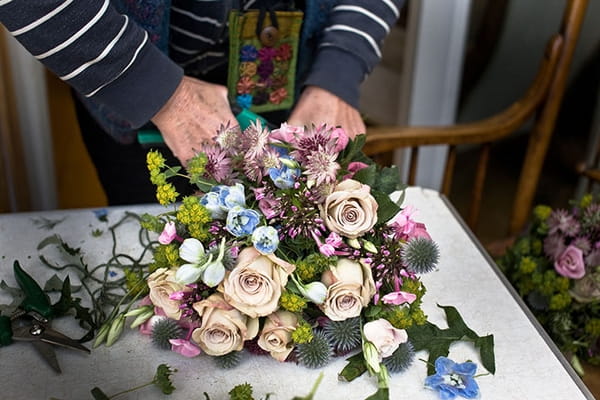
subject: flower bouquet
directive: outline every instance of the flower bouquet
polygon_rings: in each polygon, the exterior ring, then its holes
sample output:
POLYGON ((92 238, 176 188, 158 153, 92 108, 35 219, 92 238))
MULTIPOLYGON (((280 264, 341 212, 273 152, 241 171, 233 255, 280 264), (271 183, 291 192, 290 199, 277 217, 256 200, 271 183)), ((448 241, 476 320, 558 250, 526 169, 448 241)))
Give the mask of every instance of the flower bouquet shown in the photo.
MULTIPOLYGON (((222 126, 211 144, 189 161, 185 172, 167 165, 160 152, 150 151, 146 159, 152 182, 157 186, 157 200, 170 209, 159 215, 142 215, 142 227, 159 234, 147 276, 128 276, 131 291, 141 302, 138 308, 115 312, 99 332, 95 343, 115 342, 127 316, 135 318, 131 325, 152 336, 153 343, 187 357, 212 356, 219 366, 227 368, 239 364, 241 351, 269 355, 279 361, 293 361, 310 368, 322 368, 334 356, 349 356, 350 365, 339 374, 349 381, 368 371, 378 379, 378 398, 387 398, 389 373, 401 372, 411 364, 415 351, 425 348, 427 340, 420 340, 421 348, 411 345, 410 330, 422 326, 428 335, 437 334, 437 327, 428 323, 421 306, 425 288, 418 275, 434 270, 438 261, 438 249, 424 225, 412 219, 415 211, 411 206, 400 208, 402 197, 393 202, 390 195, 403 189, 397 168, 377 166, 361 152, 365 135, 350 140, 343 129, 326 126, 297 127, 284 124, 271 132, 256 121, 241 133, 238 127, 222 126), (170 179, 182 175, 194 186, 196 193, 181 199, 170 179)), ((472 334, 452 307, 447 307, 457 325, 456 338, 472 334)), ((493 340, 475 337, 486 342, 493 366, 493 340)), ((447 355, 441 340, 437 338, 439 355, 447 355)), ((462 388, 461 378, 454 385, 462 388)))
POLYGON ((580 364, 581 359, 596 365, 600 364, 600 203, 590 195, 585 195, 581 201, 573 203, 569 210, 561 209, 553 210, 547 206, 540 205, 534 208, 532 222, 526 234, 519 238, 513 246, 498 260, 498 264, 555 343, 571 360, 572 365, 582 376, 584 372, 580 364))

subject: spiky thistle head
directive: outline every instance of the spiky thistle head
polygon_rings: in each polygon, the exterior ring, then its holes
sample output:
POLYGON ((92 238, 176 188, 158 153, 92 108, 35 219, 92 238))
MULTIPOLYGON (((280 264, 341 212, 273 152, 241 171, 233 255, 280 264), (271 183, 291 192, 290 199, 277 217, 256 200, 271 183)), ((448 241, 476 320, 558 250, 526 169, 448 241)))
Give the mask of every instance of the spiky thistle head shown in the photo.
POLYGON ((219 368, 224 369, 228 369, 236 367, 241 361, 242 355, 242 351, 233 351, 224 355, 213 357, 215 363, 219 368))
POLYGON ((402 261, 409 271, 420 274, 426 273, 431 271, 435 268, 439 258, 439 250, 437 244, 431 240, 423 237, 418 237, 410 240, 408 242, 403 248, 401 254, 402 261))
POLYGON ((152 341, 157 347, 164 349, 170 349, 171 347, 170 339, 176 339, 181 338, 182 334, 182 329, 175 320, 168 318, 162 318, 153 324, 152 329, 151 335, 152 341))
POLYGON ((342 353, 346 353, 356 348, 361 345, 361 340, 360 317, 355 317, 340 321, 329 321, 325 326, 323 332, 336 351, 342 353))
POLYGON ((296 354, 299 362, 306 367, 314 369, 320 368, 327 365, 333 353, 331 344, 329 342, 322 331, 316 331, 311 341, 306 343, 298 344, 296 348, 296 354))
POLYGON ((396 373, 403 372, 411 366, 414 360, 415 354, 414 348, 411 342, 407 340, 407 342, 400 344, 398 348, 392 355, 388 357, 383 359, 383 363, 386 367, 390 373, 396 373))

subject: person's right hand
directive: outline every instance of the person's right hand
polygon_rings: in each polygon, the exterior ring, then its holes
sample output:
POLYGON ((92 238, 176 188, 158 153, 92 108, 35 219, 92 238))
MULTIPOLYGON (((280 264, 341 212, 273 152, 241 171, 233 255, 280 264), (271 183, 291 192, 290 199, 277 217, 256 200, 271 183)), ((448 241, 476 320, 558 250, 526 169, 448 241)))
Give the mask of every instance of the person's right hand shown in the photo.
POLYGON ((176 90, 167 102, 151 120, 161 132, 166 144, 183 165, 201 149, 203 144, 212 141, 220 126, 229 122, 237 124, 235 117, 232 113, 227 96, 227 88, 223 86, 209 83, 192 78, 184 76, 176 90))

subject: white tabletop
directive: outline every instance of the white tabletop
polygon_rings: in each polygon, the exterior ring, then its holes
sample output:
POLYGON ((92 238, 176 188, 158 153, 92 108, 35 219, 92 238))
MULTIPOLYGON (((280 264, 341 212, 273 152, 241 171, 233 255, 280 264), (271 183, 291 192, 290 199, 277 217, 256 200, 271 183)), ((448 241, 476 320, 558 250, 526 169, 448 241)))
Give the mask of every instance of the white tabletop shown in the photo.
MULTIPOLYGON (((438 270, 422 277, 427 289, 423 308, 433 323, 445 328, 444 312, 435 304, 456 306, 468 326, 480 335, 494 334, 497 374, 477 377, 482 399, 593 399, 591 395, 515 295, 447 201, 435 191, 409 187, 404 205, 413 204, 419 211, 413 218, 425 223, 431 235, 440 247, 441 257, 438 270)), ((64 349, 57 349, 57 356, 63 370, 60 375, 51 370, 28 343, 17 343, 0 349, 0 397, 8 399, 90 399, 90 389, 97 385, 108 395, 150 380, 159 364, 166 363, 179 370, 172 378, 176 389, 171 399, 203 399, 206 391, 213 400, 229 398, 227 392, 235 385, 247 382, 252 383, 256 399, 274 392, 270 399, 289 399, 294 395, 306 395, 320 372, 290 363, 279 363, 269 357, 245 356, 239 367, 229 370, 218 369, 207 356, 187 359, 174 353, 153 347, 149 338, 127 329, 121 339, 111 348, 100 347, 86 355, 64 349)), ((35 249, 42 239, 57 232, 71 247, 81 247, 88 265, 96 265, 109 259, 112 241, 106 228, 120 219, 126 210, 138 213, 149 210, 160 211, 159 205, 108 209, 108 223, 99 221, 91 210, 71 210, 0 215, 0 278, 12 286, 16 286, 12 273, 12 264, 15 259, 40 282, 54 273, 43 266, 38 257, 41 252, 50 259, 59 255, 50 248, 35 249), (33 220, 40 217, 54 219, 67 218, 50 230, 40 229, 33 220), (91 234, 96 228, 104 231, 98 238, 91 234)), ((316 399, 363 399, 376 391, 376 380, 365 375, 350 383, 338 382, 337 375, 346 363, 341 357, 324 368, 324 378, 317 392, 316 399)), ((391 375, 390 399, 438 399, 437 393, 422 387, 427 372, 425 363, 417 360, 404 374, 391 375)), ((132 220, 118 229, 120 251, 136 255, 141 254, 137 234, 139 226, 132 220)), ((478 353, 473 347, 464 342, 451 347, 449 356, 458 363, 469 359, 479 363, 478 373, 484 372, 478 353)), ((158 389, 150 387, 118 399, 145 399, 164 398, 158 389)), ((69 335, 82 334, 68 318, 55 321, 54 327, 69 335)), ((0 303, 7 303, 11 298, 0 294, 0 303)), ((418 352, 416 358, 426 358, 426 352, 418 352)))

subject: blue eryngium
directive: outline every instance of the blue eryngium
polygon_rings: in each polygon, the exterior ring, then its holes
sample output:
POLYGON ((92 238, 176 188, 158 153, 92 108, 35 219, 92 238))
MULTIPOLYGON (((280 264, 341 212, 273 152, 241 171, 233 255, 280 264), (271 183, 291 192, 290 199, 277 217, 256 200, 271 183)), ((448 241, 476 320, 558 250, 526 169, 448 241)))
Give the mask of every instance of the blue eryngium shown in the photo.
POLYGON ((445 357, 438 357, 435 363, 436 374, 429 376, 425 379, 425 386, 434 390, 437 390, 442 400, 450 400, 458 396, 471 399, 477 397, 479 393, 479 387, 474 379, 474 375, 476 371, 477 366, 474 362, 457 363, 445 357))
POLYGON ((255 248, 262 254, 266 255, 274 253, 277 248, 279 244, 279 240, 278 231, 274 227, 268 226, 261 226, 256 228, 252 234, 252 241, 255 248))
POLYGON ((249 235, 255 230, 260 220, 260 214, 256 211, 251 209, 247 209, 240 206, 235 206, 229 210, 226 221, 226 229, 233 235, 237 237, 249 235))

